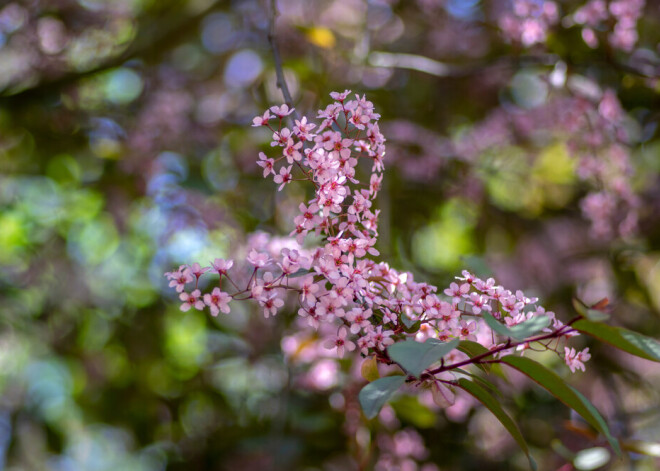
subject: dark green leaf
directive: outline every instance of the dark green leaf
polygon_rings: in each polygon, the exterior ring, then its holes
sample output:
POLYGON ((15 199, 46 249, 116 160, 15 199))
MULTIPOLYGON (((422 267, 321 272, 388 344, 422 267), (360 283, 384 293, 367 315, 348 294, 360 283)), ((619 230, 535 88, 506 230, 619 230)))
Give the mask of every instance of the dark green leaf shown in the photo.
POLYGON ((589 335, 634 355, 660 363, 660 343, 654 339, 623 328, 595 322, 586 319, 582 319, 572 324, 572 327, 582 333, 589 335))
POLYGON ((448 342, 441 342, 436 339, 428 339, 423 343, 410 339, 405 341, 396 343, 390 346, 387 350, 391 359, 396 362, 410 374, 418 378, 426 368, 440 359, 458 346, 460 340, 456 339, 448 342))
POLYGON ((377 416, 380 410, 390 397, 399 387, 405 383, 405 376, 390 376, 375 380, 363 387, 359 394, 359 401, 365 415, 368 419, 372 419, 377 416))
POLYGON ((576 389, 569 385, 569 388, 574 392, 584 405, 589 411, 600 425, 602 433, 605 435, 608 441, 612 446, 615 451, 618 455, 621 455, 621 449, 617 439, 614 438, 611 434, 608 426, 604 419, 600 413, 586 397, 576 389))
POLYGON ((598 410, 581 394, 564 382, 564 380, 555 373, 537 362, 528 358, 513 356, 504 356, 501 361, 528 376, 538 384, 547 390, 566 405, 574 410, 596 429, 606 437, 617 454, 621 453, 618 441, 611 434, 607 425, 598 410))
POLYGON ((421 320, 414 321, 404 314, 401 314, 400 318, 402 323, 404 327, 404 331, 407 333, 416 333, 419 329, 421 325, 421 320))
POLYGON ((468 376, 472 378, 476 382, 490 390, 494 393, 499 395, 501 394, 498 388, 494 384, 487 380, 477 375, 465 370, 461 368, 456 368, 452 370, 468 376))
MULTIPOLYGON (((479 343, 467 340, 462 340, 457 347, 457 349, 472 358, 490 352, 487 348, 480 344, 479 343)), ((477 366, 487 373, 490 369, 490 364, 477 364, 477 366)))
POLYGON ((463 389, 473 396, 488 408, 502 424, 515 440, 528 457, 532 469, 536 470, 537 466, 529 451, 528 446, 518 427, 515 423, 504 410, 499 403, 498 399, 491 395, 488 391, 477 384, 464 378, 458 380, 457 386, 463 389))
POLYGON ((308 274, 312 271, 302 268, 297 271, 289 275, 288 274, 288 278, 295 278, 303 276, 308 274))
POLYGON ((409 318, 407 315, 401 313, 400 318, 404 326, 409 328, 414 325, 417 321, 414 320, 409 318))
MULTIPOLYGON (((479 343, 467 340, 462 340, 458 345, 457 349, 468 355, 471 359, 490 351, 479 343)), ((476 366, 486 373, 492 373, 507 381, 508 380, 499 364, 483 364, 475 363, 476 366)))

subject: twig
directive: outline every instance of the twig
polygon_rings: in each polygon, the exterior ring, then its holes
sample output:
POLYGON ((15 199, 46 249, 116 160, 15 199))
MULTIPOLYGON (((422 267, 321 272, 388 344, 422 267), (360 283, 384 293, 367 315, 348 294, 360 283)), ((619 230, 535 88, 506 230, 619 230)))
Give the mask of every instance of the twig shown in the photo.
POLYGON ((530 338, 519 342, 511 342, 511 339, 508 339, 507 343, 481 354, 460 362, 448 365, 444 365, 429 371, 425 372, 423 376, 426 378, 430 377, 442 372, 471 364, 487 363, 489 362, 486 358, 502 351, 528 343, 537 342, 543 340, 561 337, 571 331, 570 326, 582 317, 579 316, 572 319, 567 323, 561 327, 548 334, 530 338))
MULTIPOLYGON (((278 47, 277 46, 275 34, 275 23, 278 12, 277 11, 276 0, 270 0, 270 10, 269 19, 268 40, 272 53, 276 74, 277 86, 281 91, 285 102, 290 108, 294 108, 293 98, 292 97, 285 78, 282 66, 282 62, 278 47)), ((293 116, 296 120, 300 120, 300 116, 297 110, 294 109, 293 116)))

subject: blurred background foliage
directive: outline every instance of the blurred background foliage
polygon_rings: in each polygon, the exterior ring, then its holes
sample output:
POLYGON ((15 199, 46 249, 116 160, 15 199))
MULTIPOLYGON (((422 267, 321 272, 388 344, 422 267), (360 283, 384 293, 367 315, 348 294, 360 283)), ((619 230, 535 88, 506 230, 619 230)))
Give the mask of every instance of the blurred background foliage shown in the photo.
MULTIPOLYGON (((268 147, 269 133, 250 127, 252 117, 281 101, 267 40, 268 4, 258 1, 164 0, 15 0, 0 5, 0 469, 35 470, 318 469, 329 470, 371 469, 378 456, 396 451, 404 461, 377 469, 505 470, 526 468, 524 458, 488 412, 464 402, 443 412, 418 395, 402 395, 371 424, 360 415, 355 396, 363 380, 349 362, 305 353, 312 339, 296 337, 295 309, 266 321, 246 303, 233 303, 231 315, 212 318, 201 312, 181 313, 174 293, 167 289, 163 273, 180 264, 236 256, 254 231, 288 235, 303 188, 277 193, 255 164, 258 152, 268 147)), ((284 70, 300 113, 312 113, 327 102, 329 91, 349 89, 366 94, 382 115, 382 129, 388 141, 379 244, 382 259, 438 286, 446 286, 463 267, 494 276, 507 288, 528 290, 565 320, 572 317, 571 296, 593 303, 606 296, 611 300, 611 321, 654 337, 660 332, 660 134, 658 130, 660 81, 647 68, 659 64, 660 5, 650 0, 639 23, 640 41, 633 55, 586 45, 571 25, 553 28, 545 44, 527 48, 504 41, 496 18, 512 8, 510 1, 448 0, 280 0, 277 34, 284 58, 284 70), (577 162, 569 149, 570 130, 555 130, 499 140, 492 116, 525 116, 571 93, 549 84, 548 75, 562 72, 593 93, 613 88, 622 103, 630 136, 631 185, 641 202, 639 231, 629 237, 592 238, 579 201, 590 189, 576 174, 577 162), (461 144, 471 139, 477 144, 461 152, 461 144)), ((597 449, 574 465, 579 469, 658 469, 660 367, 584 340, 594 354, 586 372, 569 379, 604 411, 615 433, 628 439, 634 454, 612 462, 597 449)), ((502 399, 529 439, 542 470, 558 469, 582 451, 600 444, 561 404, 512 374, 502 399)), ((562 14, 572 13, 580 2, 559 1, 562 14)), ((553 364, 565 376, 566 366, 553 364)))

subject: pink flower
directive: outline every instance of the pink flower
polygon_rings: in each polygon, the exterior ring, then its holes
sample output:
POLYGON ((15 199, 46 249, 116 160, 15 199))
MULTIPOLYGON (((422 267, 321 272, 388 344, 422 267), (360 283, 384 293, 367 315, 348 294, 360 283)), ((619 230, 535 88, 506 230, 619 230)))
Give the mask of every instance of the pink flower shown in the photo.
POLYGON ((283 105, 279 107, 277 106, 273 106, 269 109, 280 119, 281 119, 291 114, 296 109, 294 108, 289 109, 288 105, 284 104, 283 105))
POLYGON ((302 156, 300 152, 303 143, 301 142, 294 143, 293 139, 289 139, 284 149, 283 153, 287 160, 288 164, 293 164, 294 161, 298 161, 298 162, 302 160, 302 156))
POLYGON ((300 297, 302 301, 305 301, 309 304, 315 304, 316 300, 315 293, 319 291, 320 288, 318 284, 314 282, 314 278, 313 275, 307 275, 303 280, 301 286, 301 292, 300 297))
POLYGON ((306 117, 302 117, 300 121, 296 120, 293 132, 297 136, 302 140, 305 141, 311 140, 315 135, 310 132, 317 126, 312 123, 308 123, 306 117))
POLYGON ((199 289, 195 289, 192 293, 182 292, 179 297, 182 302, 184 303, 180 306, 180 310, 185 312, 189 310, 193 307, 198 310, 203 310, 205 304, 202 299, 201 293, 199 289))
POLYGON ((343 326, 339 328, 338 334, 335 338, 329 339, 324 343, 324 347, 328 349, 337 348, 337 355, 342 359, 346 351, 344 350, 353 351, 356 347, 354 343, 346 338, 347 334, 347 329, 343 326))
POLYGON ((253 122, 252 127, 267 126, 268 122, 272 117, 269 110, 266 110, 263 116, 258 116, 254 118, 253 117, 253 122))
POLYGON ((374 197, 375 197, 379 190, 380 190, 383 176, 381 175, 372 174, 370 182, 370 194, 374 197))
POLYGON ((220 275, 226 275, 228 271, 233 265, 233 260, 225 260, 220 258, 216 258, 212 264, 213 270, 217 272, 220 275))
POLYGON ((383 331, 383 326, 378 326, 371 332, 367 334, 367 336, 376 348, 383 350, 388 346, 393 344, 394 340, 390 337, 393 335, 393 331, 389 330, 383 331))
POLYGON ((444 290, 444 293, 448 296, 453 297, 453 303, 458 303, 465 294, 469 292, 471 286, 467 283, 463 283, 459 286, 456 282, 452 282, 449 288, 444 290))
POLYGON ((201 267, 199 263, 194 263, 190 268, 191 271, 194 276, 198 279, 206 272, 211 269, 209 268, 211 267, 201 267))
POLYGON ((472 310, 474 314, 478 315, 483 310, 491 311, 491 307, 488 303, 488 297, 472 292, 474 293, 470 293, 469 300, 467 303, 472 305, 472 310))
POLYGON ((217 287, 215 287, 211 294, 204 294, 204 303, 210 307, 211 314, 216 317, 221 310, 224 313, 230 313, 229 301, 233 298, 227 293, 223 292, 217 287))
POLYGON ((476 335, 474 335, 476 328, 476 322, 467 322, 463 320, 460 323, 460 336, 462 340, 466 340, 477 341, 476 335))
POLYGON ((292 181, 292 176, 291 174, 292 166, 287 166, 289 167, 284 167, 280 168, 279 174, 274 176, 274 182, 280 185, 278 191, 282 190, 284 186, 292 181))
POLYGON ((256 163, 263 168, 263 176, 264 178, 271 174, 275 174, 274 169, 274 159, 267 157, 263 152, 259 152, 259 161, 256 163))
POLYGON ((341 103, 342 103, 351 92, 350 90, 345 90, 345 91, 341 93, 337 92, 331 92, 330 94, 331 98, 341 103))
POLYGON ((307 229, 311 229, 315 226, 321 221, 321 217, 317 214, 319 213, 319 208, 317 204, 311 201, 308 207, 304 203, 300 203, 299 208, 301 214, 294 219, 294 223, 303 227, 307 229))
POLYGON ((585 367, 584 363, 590 359, 589 348, 587 348, 582 351, 578 352, 573 348, 565 347, 565 354, 564 359, 566 363, 570 368, 571 372, 575 372, 576 369, 580 369, 585 372, 585 367))
POLYGON ((356 307, 350 311, 346 314, 346 318, 351 324, 350 330, 352 334, 358 334, 362 330, 367 328, 372 323, 368 320, 372 315, 372 310, 370 309, 363 310, 362 308, 356 307))
POLYGON ((264 317, 268 318, 277 314, 278 309, 284 305, 284 301, 278 298, 276 293, 272 292, 265 296, 265 299, 259 301, 264 310, 264 317))
POLYGON ((270 263, 270 257, 265 253, 260 253, 253 249, 252 250, 247 257, 247 261, 257 268, 261 268, 265 266, 270 263))
POLYGON ((190 268, 186 268, 182 266, 178 271, 165 273, 165 274, 170 280, 169 287, 176 287, 176 291, 180 293, 184 291, 185 284, 192 282, 194 280, 192 272, 190 268))

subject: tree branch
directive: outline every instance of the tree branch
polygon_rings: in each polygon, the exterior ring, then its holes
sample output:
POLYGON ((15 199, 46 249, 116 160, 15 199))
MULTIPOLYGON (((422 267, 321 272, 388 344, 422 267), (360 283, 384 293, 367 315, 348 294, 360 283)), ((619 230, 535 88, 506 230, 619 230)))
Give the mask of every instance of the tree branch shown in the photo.
POLYGON ((579 316, 572 319, 569 322, 558 329, 548 334, 527 339, 518 342, 512 343, 510 339, 505 344, 464 361, 448 365, 443 365, 427 372, 422 375, 424 378, 427 375, 432 376, 439 373, 457 368, 471 364, 485 363, 487 362, 482 360, 502 351, 528 343, 536 342, 547 339, 558 338, 571 332, 570 325, 583 317, 579 316))

